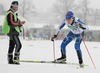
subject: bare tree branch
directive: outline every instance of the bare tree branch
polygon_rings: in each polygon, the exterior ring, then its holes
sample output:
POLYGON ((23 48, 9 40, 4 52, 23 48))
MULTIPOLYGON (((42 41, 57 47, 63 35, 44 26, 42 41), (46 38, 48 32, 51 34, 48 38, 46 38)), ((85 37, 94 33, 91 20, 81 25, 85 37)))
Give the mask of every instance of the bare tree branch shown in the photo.
POLYGON ((22 0, 21 4, 20 2, 20 7, 21 9, 20 10, 22 17, 30 19, 30 16, 33 16, 33 18, 35 14, 36 16, 36 9, 32 2, 29 1, 31 0, 22 0))

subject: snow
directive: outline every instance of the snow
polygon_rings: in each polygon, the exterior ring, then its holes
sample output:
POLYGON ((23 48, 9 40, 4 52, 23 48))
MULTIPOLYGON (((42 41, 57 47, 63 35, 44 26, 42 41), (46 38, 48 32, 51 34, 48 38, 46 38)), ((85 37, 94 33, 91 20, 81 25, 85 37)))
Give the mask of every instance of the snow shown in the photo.
MULTIPOLYGON (((9 46, 8 42, 9 38, 4 36, 5 37, 0 36, 0 73, 100 73, 100 58, 99 60, 100 52, 100 48, 99 44, 100 44, 99 42, 85 42, 87 46, 93 60, 95 64, 96 68, 96 70, 94 67, 86 50, 83 43, 82 42, 81 47, 83 54, 84 63, 90 65, 88 66, 83 69, 76 69, 77 66, 71 65, 52 64, 48 64, 42 63, 44 64, 36 63, 21 63, 21 65, 11 65, 7 64, 7 56, 8 44, 9 46)), ((23 48, 22 46, 20 59, 31 60, 52 60, 54 59, 53 54, 53 43, 49 40, 34 40, 28 41, 30 40, 24 40, 21 38, 20 38, 22 42, 23 48)), ((78 61, 76 53, 74 47, 74 41, 73 41, 66 47, 67 57, 67 61, 70 62, 78 63, 78 61)), ((56 58, 60 57, 60 48, 61 40, 56 40, 55 43, 55 50, 56 58)))
POLYGON ((96 26, 95 24, 95 26, 89 25, 88 28, 89 26, 89 30, 99 30, 100 32, 100 26, 96 26))
POLYGON ((4 20, 5 16, 4 15, 0 15, 0 25, 3 25, 4 20))

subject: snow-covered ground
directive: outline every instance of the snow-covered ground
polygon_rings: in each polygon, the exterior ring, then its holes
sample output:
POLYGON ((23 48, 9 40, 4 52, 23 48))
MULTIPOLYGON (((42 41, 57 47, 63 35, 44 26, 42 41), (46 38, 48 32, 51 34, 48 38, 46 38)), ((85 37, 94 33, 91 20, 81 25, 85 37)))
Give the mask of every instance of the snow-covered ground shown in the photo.
MULTIPOLYGON (((0 73, 100 73, 100 56, 99 58, 100 54, 100 42, 86 42, 86 44, 91 55, 94 62, 96 66, 96 70, 93 65, 85 48, 83 43, 81 44, 81 48, 83 52, 83 55, 84 63, 90 65, 88 66, 83 69, 76 69, 77 66, 73 65, 68 65, 62 64, 64 65, 58 64, 60 65, 56 64, 48 64, 42 63, 44 64, 36 63, 21 63, 21 65, 11 65, 7 64, 7 53, 8 47, 9 43, 8 45, 8 39, 10 39, 6 37, 6 38, 0 36, 0 73)), ((30 41, 21 39, 22 43, 23 46, 21 51, 21 55, 20 59, 31 60, 52 60, 54 59, 53 54, 53 43, 49 40, 34 40, 30 41)), ((66 56, 67 54, 67 61, 70 62, 78 63, 78 61, 76 53, 74 47, 74 41, 72 42, 68 45, 66 49, 67 52, 66 56)), ((56 54, 56 58, 60 57, 60 45, 61 41, 56 40, 55 43, 56 54)))

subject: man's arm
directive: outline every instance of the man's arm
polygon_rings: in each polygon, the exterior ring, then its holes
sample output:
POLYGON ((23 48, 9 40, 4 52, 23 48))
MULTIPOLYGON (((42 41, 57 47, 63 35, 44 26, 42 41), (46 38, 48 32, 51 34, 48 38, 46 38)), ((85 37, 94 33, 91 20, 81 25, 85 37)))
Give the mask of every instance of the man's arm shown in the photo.
POLYGON ((19 23, 14 21, 14 16, 11 12, 10 14, 8 14, 7 18, 10 25, 17 26, 19 25, 19 23))

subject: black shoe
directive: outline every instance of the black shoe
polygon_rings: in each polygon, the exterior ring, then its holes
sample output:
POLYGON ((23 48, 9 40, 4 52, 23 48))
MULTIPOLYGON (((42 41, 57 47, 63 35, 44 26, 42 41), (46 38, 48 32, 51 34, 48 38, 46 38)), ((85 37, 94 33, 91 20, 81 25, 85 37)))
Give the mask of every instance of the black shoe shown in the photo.
POLYGON ((82 64, 83 63, 82 54, 81 56, 81 51, 77 51, 78 61, 79 59, 79 64, 82 64))
POLYGON ((13 58, 13 54, 11 53, 12 54, 8 54, 8 64, 14 64, 13 58))
POLYGON ((79 60, 79 64, 83 64, 83 61, 81 57, 79 60))
POLYGON ((12 61, 8 62, 8 64, 15 64, 13 63, 15 62, 12 61))
POLYGON ((79 64, 80 68, 84 68, 84 66, 82 58, 79 58, 79 64))
POLYGON ((63 56, 55 60, 55 62, 65 62, 66 60, 66 56, 65 55, 61 55, 63 56))
POLYGON ((19 60, 18 62, 20 54, 21 53, 15 53, 14 58, 14 64, 19 65, 20 65, 19 60))

